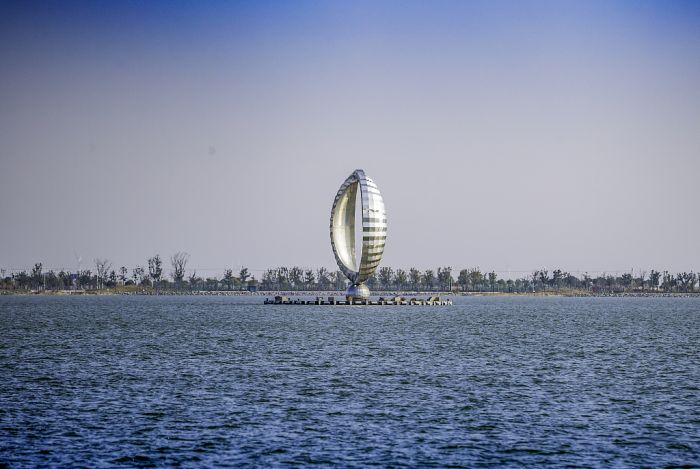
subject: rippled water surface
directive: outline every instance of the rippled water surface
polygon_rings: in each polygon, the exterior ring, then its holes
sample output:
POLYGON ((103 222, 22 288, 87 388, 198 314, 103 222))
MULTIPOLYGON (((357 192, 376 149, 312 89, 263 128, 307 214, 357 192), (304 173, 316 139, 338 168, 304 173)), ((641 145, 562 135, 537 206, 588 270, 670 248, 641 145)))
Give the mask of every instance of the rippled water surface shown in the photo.
POLYGON ((461 466, 537 464, 607 466, 700 465, 700 299, 461 298, 451 307, 371 307, 263 306, 260 298, 192 297, 0 297, 0 460, 11 466, 58 465, 64 466, 159 465, 322 465, 461 466))

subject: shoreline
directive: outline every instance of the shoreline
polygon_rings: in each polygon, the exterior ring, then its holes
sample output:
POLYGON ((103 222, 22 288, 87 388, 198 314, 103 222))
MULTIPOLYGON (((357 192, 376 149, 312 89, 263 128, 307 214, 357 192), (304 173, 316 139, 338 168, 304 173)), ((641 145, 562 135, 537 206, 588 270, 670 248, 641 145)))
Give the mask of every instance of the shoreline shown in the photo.
MULTIPOLYGON (((242 291, 206 291, 137 290, 133 291, 104 289, 106 290, 67 290, 33 291, 0 290, 0 296, 234 296, 267 297, 281 296, 296 297, 345 297, 345 291, 260 291, 256 292, 242 291)), ((528 292, 446 292, 424 291, 377 291, 370 296, 375 297, 388 297, 403 296, 407 297, 424 296, 473 297, 560 297, 621 298, 700 298, 700 292, 602 292, 566 291, 528 292)))

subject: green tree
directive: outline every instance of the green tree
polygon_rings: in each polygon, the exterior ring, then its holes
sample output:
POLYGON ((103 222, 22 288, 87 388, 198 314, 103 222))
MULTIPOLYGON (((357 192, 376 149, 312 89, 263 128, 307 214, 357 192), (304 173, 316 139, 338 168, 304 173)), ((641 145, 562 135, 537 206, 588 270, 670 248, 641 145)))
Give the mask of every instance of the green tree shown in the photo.
POLYGON ((21 289, 26 289, 30 288, 32 282, 32 278, 24 270, 16 274, 13 274, 14 283, 21 289))
POLYGON ((303 271, 300 267, 294 266, 289 271, 289 282, 294 289, 299 290, 303 285, 303 271))
MULTIPOLYGON (((221 281, 225 285, 229 291, 232 289, 234 282, 235 279, 233 274, 232 269, 225 269, 223 277, 221 281)), ((209 284, 209 279, 207 279, 207 283, 209 284)))
POLYGON ((25 290, 31 286, 32 282, 31 277, 24 270, 16 274, 13 274, 12 277, 16 286, 20 288, 21 290, 25 290))
POLYGON ((62 270, 61 270, 58 275, 59 282, 62 289, 70 289, 72 286, 72 281, 71 274, 62 270))
POLYGON ((369 276, 365 282, 365 283, 370 289, 374 289, 377 285, 378 281, 377 278, 376 273, 373 273, 373 274, 369 276))
MULTIPOLYGON (((343 290, 347 287, 347 283, 346 276, 340 271, 338 270, 333 273, 332 279, 328 279, 330 285, 330 280, 332 280, 333 287, 337 290, 343 290)), ((318 281, 322 288, 326 288, 326 282, 321 275, 320 270, 319 268, 318 281)))
POLYGON ((261 288, 264 290, 273 290, 276 283, 276 271, 273 269, 268 269, 263 272, 261 283, 261 288))
POLYGON ((379 271, 378 279, 381 288, 385 289, 389 289, 391 286, 394 274, 393 269, 389 267, 382 267, 379 271))
POLYGON ((564 285, 569 288, 578 288, 580 285, 580 280, 575 276, 568 272, 564 272, 563 275, 564 276, 563 281, 564 285))
POLYGON ((641 270, 638 280, 638 283, 642 290, 643 292, 645 288, 646 278, 646 271, 641 270))
POLYGON ((335 283, 335 274, 332 275, 324 266, 316 270, 316 280, 318 288, 322 290, 327 290, 331 285, 335 283))
POLYGON ((620 282, 622 286, 623 286, 625 290, 629 290, 631 288, 633 281, 633 277, 631 273, 624 273, 620 278, 620 282))
POLYGON ((490 286, 492 292, 493 292, 496 284, 497 279, 497 275, 494 270, 488 274, 488 279, 490 286))
POLYGON ((53 270, 51 270, 44 274, 45 285, 46 289, 54 290, 60 287, 60 281, 56 274, 53 270))
POLYGON ((470 281, 469 276, 470 271, 467 269, 462 269, 459 273, 457 280, 458 285, 462 287, 462 291, 466 292, 468 288, 469 284, 470 281))
POLYGON ((417 269, 413 267, 409 269, 409 277, 411 285, 412 290, 417 290, 420 286, 422 277, 420 271, 417 269))
POLYGON ((42 284, 42 273, 43 267, 42 263, 36 263, 32 269, 30 278, 31 284, 33 289, 39 289, 42 284))
POLYGON ((116 286, 117 280, 117 275, 115 271, 111 270, 107 278, 107 280, 104 285, 110 288, 116 286))
POLYGON ((84 289, 89 288, 93 285, 93 276, 90 270, 82 270, 78 272, 77 282, 79 287, 80 288, 84 289))
POLYGON ((452 267, 441 267, 443 268, 438 268, 437 275, 438 284, 441 290, 445 291, 451 289, 453 282, 452 271, 452 267))
POLYGON ((276 274, 276 283, 277 289, 282 290, 290 289, 290 285, 289 274, 290 270, 286 267, 278 267, 276 274))
POLYGON ((661 278, 661 273, 655 270, 651 270, 648 282, 651 289, 656 290, 658 289, 660 280, 661 278))
POLYGON ((479 287, 478 288, 480 292, 484 280, 484 277, 479 267, 475 267, 469 270, 469 282, 473 288, 479 287))
POLYGON ((616 284, 616 280, 614 276, 610 275, 606 275, 608 276, 605 276, 605 283, 606 287, 609 292, 613 292, 615 289, 616 284))
POLYGON ((239 277, 241 284, 245 287, 247 284, 248 279, 250 278, 250 274, 248 268, 243 266, 239 272, 239 277))
POLYGON ((407 287, 408 281, 408 277, 406 271, 402 269, 397 269, 395 273, 395 281, 397 288, 401 289, 405 289, 407 287))
POLYGON ((564 277, 564 273, 559 269, 555 269, 552 274, 551 285, 558 290, 561 288, 563 281, 564 277))
POLYGON ((423 284, 426 288, 426 290, 432 291, 436 282, 434 271, 430 269, 427 269, 423 274, 422 278, 423 284))
POLYGON ((215 291, 219 289, 219 282, 217 278, 215 277, 207 277, 205 281, 205 286, 206 290, 211 291, 215 291))

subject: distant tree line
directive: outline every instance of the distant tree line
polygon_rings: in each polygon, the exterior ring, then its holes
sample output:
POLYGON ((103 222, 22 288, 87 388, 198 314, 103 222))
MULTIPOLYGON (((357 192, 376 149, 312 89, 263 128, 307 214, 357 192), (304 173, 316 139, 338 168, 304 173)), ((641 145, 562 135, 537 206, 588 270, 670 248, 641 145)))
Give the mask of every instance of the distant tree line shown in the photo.
POLYGON ((687 293, 700 291, 699 276, 693 272, 671 273, 667 271, 660 272, 656 270, 640 271, 636 275, 631 272, 619 275, 603 274, 592 276, 587 273, 577 276, 560 269, 554 270, 550 273, 547 269, 535 270, 531 275, 513 280, 509 279, 499 279, 495 272, 482 273, 478 268, 462 269, 456 281, 461 291, 523 292, 540 292, 570 290, 575 290, 596 293, 651 292, 668 292, 687 293))
MULTIPOLYGON (((266 270, 261 278, 260 289, 265 290, 281 290, 285 291, 306 290, 345 290, 350 283, 341 271, 329 271, 323 267, 316 270, 294 267, 279 267, 266 270)), ((451 267, 445 267, 434 270, 428 269, 422 272, 413 267, 407 271, 402 269, 394 269, 390 267, 382 267, 365 281, 370 289, 396 290, 447 291, 451 290, 454 284, 451 267)))
MULTIPOLYGON (((594 276, 585 273, 579 276, 557 269, 551 272, 545 269, 535 270, 530 275, 515 279, 500 278, 495 271, 483 272, 477 267, 460 270, 455 278, 451 267, 440 267, 433 269, 420 270, 416 268, 402 269, 394 269, 390 267, 382 267, 365 282, 373 290, 484 292, 521 293, 572 290, 587 291, 593 293, 616 293, 636 291, 671 292, 680 292, 687 293, 700 291, 700 276, 692 272, 673 273, 653 270, 640 272, 635 275, 628 273, 617 275, 605 274, 594 276)), ((260 283, 260 290, 341 290, 347 288, 348 282, 341 271, 328 272, 324 267, 314 271, 297 267, 279 267, 266 270, 260 283)))
POLYGON ((246 267, 241 268, 237 275, 230 269, 225 269, 222 276, 200 277, 194 269, 187 276, 186 271, 189 255, 183 252, 179 252, 170 257, 170 276, 165 275, 163 259, 158 254, 147 259, 144 265, 138 265, 130 269, 124 266, 114 269, 110 260, 94 258, 94 269, 79 269, 74 272, 63 270, 57 272, 53 270, 44 270, 42 263, 36 263, 30 272, 24 271, 7 275, 3 272, 0 278, 0 289, 9 290, 96 290, 122 288, 127 289, 137 289, 142 288, 178 291, 199 291, 244 290, 257 286, 257 280, 251 275, 246 267))
MULTIPOLYGON (((216 291, 251 290, 274 291, 319 291, 344 290, 350 284, 342 272, 329 270, 325 268, 309 269, 298 267, 279 267, 265 270, 259 282, 245 266, 236 273, 231 269, 225 269, 220 276, 198 276, 196 270, 187 273, 189 254, 180 251, 170 257, 170 274, 165 276, 163 259, 158 255, 148 258, 144 266, 137 265, 130 270, 123 266, 115 269, 107 259, 94 259, 94 269, 81 269, 76 272, 45 270, 39 262, 29 272, 23 271, 0 277, 0 290, 63 290, 74 289, 93 290, 123 288, 146 288, 177 291, 216 291)), ((551 271, 542 268, 518 279, 500 278, 495 271, 482 271, 477 267, 462 269, 454 277, 452 267, 421 270, 416 268, 400 269, 382 267, 365 282, 371 290, 458 292, 489 292, 516 293, 582 291, 592 293, 659 292, 691 293, 700 291, 700 276, 692 271, 676 273, 655 270, 624 273, 620 275, 604 274, 593 276, 586 273, 577 276, 559 269, 551 271)))

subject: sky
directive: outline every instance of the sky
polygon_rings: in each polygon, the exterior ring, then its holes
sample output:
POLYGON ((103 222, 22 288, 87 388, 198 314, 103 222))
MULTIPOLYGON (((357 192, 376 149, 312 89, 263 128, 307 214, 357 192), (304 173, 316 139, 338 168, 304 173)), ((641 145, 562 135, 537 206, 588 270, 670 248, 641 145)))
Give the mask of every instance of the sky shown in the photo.
POLYGON ((563 1, 157 2, 3 2, 0 6, 0 269, 23 269, 41 261, 48 268, 92 268, 94 258, 108 258, 116 266, 136 267, 156 253, 167 259, 178 250, 190 253, 189 267, 206 276, 247 265, 259 278, 262 269, 279 265, 335 268, 328 227, 332 200, 345 177, 362 167, 382 190, 388 214, 388 237, 382 265, 419 268, 476 266, 516 276, 542 268, 584 272, 618 272, 636 270, 700 271, 700 3, 671 1, 563 1))

